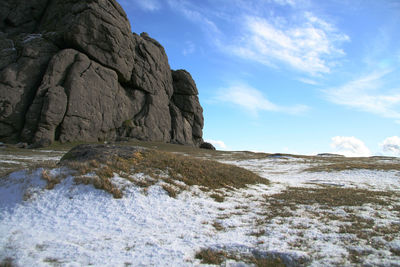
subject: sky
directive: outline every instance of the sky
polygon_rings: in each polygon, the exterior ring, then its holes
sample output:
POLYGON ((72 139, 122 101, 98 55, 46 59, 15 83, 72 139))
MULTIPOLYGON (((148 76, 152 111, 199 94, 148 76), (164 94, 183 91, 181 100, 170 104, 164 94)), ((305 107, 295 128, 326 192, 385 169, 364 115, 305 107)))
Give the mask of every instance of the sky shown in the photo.
POLYGON ((131 23, 133 33, 146 32, 164 46, 172 69, 185 69, 190 72, 198 87, 200 102, 204 110, 205 125, 203 130, 204 138, 222 150, 243 150, 300 154, 337 153, 349 156, 368 156, 377 155, 400 156, 400 0, 242 0, 119 0, 131 23))

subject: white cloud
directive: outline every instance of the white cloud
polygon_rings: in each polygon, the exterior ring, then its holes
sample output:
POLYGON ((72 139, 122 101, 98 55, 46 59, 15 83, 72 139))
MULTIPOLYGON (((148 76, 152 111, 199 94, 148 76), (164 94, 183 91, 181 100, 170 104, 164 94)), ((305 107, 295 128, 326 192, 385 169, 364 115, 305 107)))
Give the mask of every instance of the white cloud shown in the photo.
POLYGON ((362 141, 354 137, 337 136, 332 138, 332 141, 331 146, 335 153, 341 154, 350 157, 364 157, 371 156, 371 152, 370 151, 362 141))
POLYGON ((391 118, 400 119, 400 89, 390 90, 392 92, 384 94, 378 92, 384 88, 384 76, 392 71, 385 70, 387 71, 375 72, 351 81, 341 86, 324 90, 325 95, 328 100, 336 104, 337 104, 376 114, 384 117, 391 118))
POLYGON ((297 80, 303 83, 311 85, 318 85, 320 84, 316 81, 311 79, 305 78, 298 78, 297 80))
POLYGON ((291 0, 273 0, 255 1, 233 0, 226 4, 208 2, 208 6, 201 2, 184 0, 167 0, 169 7, 197 25, 204 31, 209 43, 214 45, 222 51, 226 53, 262 63, 271 67, 289 66, 299 71, 313 75, 330 72, 332 67, 337 65, 337 59, 345 54, 340 45, 344 42, 349 40, 348 36, 337 29, 334 24, 328 22, 318 17, 309 11, 305 12, 305 1, 291 0), (276 10, 285 10, 285 16, 278 16, 276 10))
POLYGON ((168 3, 171 9, 181 13, 187 19, 199 25, 202 29, 208 36, 216 38, 215 34, 220 34, 219 28, 217 26, 212 20, 208 18, 206 14, 203 10, 199 10, 197 6, 190 1, 180 0, 167 0, 168 3))
POLYGON ((213 145, 217 148, 222 149, 226 149, 227 147, 225 143, 223 141, 217 140, 207 139, 209 140, 205 140, 205 142, 211 143, 213 145))
POLYGON ((381 145, 382 150, 385 152, 399 156, 400 156, 400 137, 396 136, 392 136, 394 137, 389 137, 385 139, 381 145))
POLYGON ((254 16, 249 16, 245 17, 245 31, 242 35, 238 43, 228 46, 230 51, 237 55, 247 59, 254 60, 266 65, 271 66, 279 64, 286 64, 297 70, 313 75, 317 75, 321 73, 329 73, 335 63, 330 59, 339 57, 344 55, 344 51, 338 48, 337 45, 349 40, 348 36, 340 32, 332 25, 309 12, 304 12, 301 22, 290 22, 285 19, 277 17, 270 19, 254 16))
POLYGON ((239 106, 244 109, 255 115, 260 111, 271 111, 287 113, 292 114, 296 114, 303 113, 309 109, 309 107, 304 105, 298 105, 286 107, 275 104, 270 101, 258 90, 246 84, 242 83, 237 84, 227 88, 224 88, 218 91, 216 99, 223 102, 227 102, 239 106))
POLYGON ((185 47, 182 52, 184 56, 186 56, 195 52, 196 48, 195 44, 193 42, 189 41, 188 41, 186 42, 185 43, 185 47))

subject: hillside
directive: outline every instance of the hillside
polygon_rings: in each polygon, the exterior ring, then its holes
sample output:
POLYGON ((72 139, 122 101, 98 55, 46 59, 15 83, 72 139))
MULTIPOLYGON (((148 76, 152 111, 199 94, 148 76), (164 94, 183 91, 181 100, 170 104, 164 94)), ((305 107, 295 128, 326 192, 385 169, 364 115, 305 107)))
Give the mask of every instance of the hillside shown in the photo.
POLYGON ((3 265, 10 263, 16 266, 73 266, 77 265, 148 266, 188 266, 208 264, 235 266, 243 265, 270 266, 396 266, 400 260, 400 193, 399 158, 352 158, 214 151, 157 143, 135 143, 129 144, 134 156, 116 158, 112 161, 86 156, 89 163, 85 165, 83 157, 68 153, 64 158, 69 164, 57 164, 70 146, 54 146, 50 149, 30 150, 4 148, 0 150, 0 163, 3 170, 11 173, 0 178, 0 260, 3 265), (206 179, 215 175, 225 178, 218 181, 206 179), (100 179, 107 179, 111 187, 104 186, 100 179), (75 157, 79 163, 71 164, 75 157), (242 178, 245 182, 235 183, 242 178))

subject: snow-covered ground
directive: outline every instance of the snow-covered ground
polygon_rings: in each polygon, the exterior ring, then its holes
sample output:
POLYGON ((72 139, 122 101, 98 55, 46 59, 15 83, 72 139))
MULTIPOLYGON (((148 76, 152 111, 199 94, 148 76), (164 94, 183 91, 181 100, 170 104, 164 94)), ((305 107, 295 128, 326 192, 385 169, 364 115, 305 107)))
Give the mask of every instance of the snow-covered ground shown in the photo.
MULTIPOLYGON (((140 188, 115 174, 113 180, 124 192, 123 199, 114 199, 110 193, 95 189, 92 185, 75 185, 72 174, 66 169, 55 168, 48 171, 51 176, 59 176, 62 172, 66 177, 51 190, 45 189, 46 183, 42 176, 43 169, 15 172, 6 177, 0 178, 0 263, 10 261, 17 266, 188 266, 203 265, 195 256, 200 250, 210 248, 238 256, 257 255, 261 257, 274 255, 279 257, 289 266, 303 265, 308 266, 400 266, 400 199, 400 180, 399 171, 383 171, 361 170, 334 172, 303 172, 309 165, 296 158, 287 157, 229 161, 229 163, 249 169, 270 180, 270 185, 252 185, 245 189, 222 192, 225 201, 219 202, 209 196, 214 192, 204 192, 195 186, 173 198, 164 191, 160 183, 146 189, 140 188), (381 196, 389 205, 371 203, 355 206, 325 206, 320 203, 308 204, 282 205, 279 194, 291 188, 323 188, 328 185, 335 188, 364 189, 371 191, 383 191, 393 194, 388 197, 381 196)), ((224 264, 231 266, 243 266, 243 263, 228 259, 224 264)), ((12 156, 3 156, 0 161, 12 160, 12 156)))

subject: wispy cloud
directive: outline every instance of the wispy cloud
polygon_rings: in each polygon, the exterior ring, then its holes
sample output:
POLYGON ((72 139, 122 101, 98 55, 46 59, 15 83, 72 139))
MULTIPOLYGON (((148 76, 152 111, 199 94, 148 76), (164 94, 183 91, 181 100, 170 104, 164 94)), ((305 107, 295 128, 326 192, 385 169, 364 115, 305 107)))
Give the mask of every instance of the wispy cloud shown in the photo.
POLYGON ((400 119, 400 88, 396 89, 385 90, 385 94, 382 93, 382 88, 385 88, 385 76, 391 73, 391 69, 386 71, 374 72, 357 79, 348 82, 340 86, 323 90, 326 98, 333 103, 345 106, 367 112, 373 113, 383 117, 400 119))
POLYGON ((364 157, 371 156, 371 152, 362 141, 354 137, 337 136, 332 138, 332 141, 331 146, 334 151, 334 153, 338 153, 349 157, 364 157))
POLYGON ((133 3, 140 8, 146 11, 155 11, 161 9, 162 4, 158 1, 160 0, 120 0, 121 4, 127 6, 128 6, 133 3))
POLYGON ((392 136, 394 137, 389 137, 384 140, 381 145, 382 150, 385 152, 399 156, 400 156, 400 137, 396 136, 392 136))
POLYGON ((185 41, 185 46, 182 52, 184 56, 190 55, 191 54, 195 52, 196 48, 195 44, 193 42, 189 41, 187 41, 186 43, 185 41))
POLYGON ((303 83, 313 85, 318 85, 320 84, 316 81, 312 79, 306 78, 298 78, 297 80, 303 83))
POLYGON ((270 67, 280 68, 288 66, 298 71, 311 75, 317 75, 330 72, 332 67, 337 65, 337 59, 345 55, 340 44, 349 40, 348 36, 337 29, 335 25, 320 18, 310 11, 306 11, 298 5, 299 0, 276 0, 254 1, 232 0, 229 5, 213 5, 209 3, 205 5, 185 0, 168 0, 169 7, 191 21, 196 23, 204 31, 209 42, 225 53, 261 63, 270 67), (285 10, 285 16, 280 16, 273 10, 278 7, 285 10), (269 10, 269 12, 263 12, 259 10, 269 10))
POLYGON ((337 45, 349 40, 348 36, 340 32, 332 25, 309 12, 305 12, 302 18, 302 22, 295 25, 283 18, 276 18, 269 20, 262 17, 248 16, 245 19, 245 31, 239 43, 230 46, 230 50, 235 54, 244 58, 254 60, 269 66, 276 66, 282 64, 286 64, 297 70, 313 75, 330 72, 332 66, 336 63, 330 59, 339 57, 344 55, 344 51, 337 45))
POLYGON ((242 108, 254 115, 256 115, 261 111, 269 111, 286 113, 291 114, 300 114, 305 112, 310 109, 307 105, 284 106, 278 105, 273 103, 264 96, 262 92, 244 83, 236 83, 238 84, 229 87, 220 89, 217 94, 216 99, 219 101, 233 104, 242 108))
POLYGON ((209 37, 220 33, 219 29, 215 23, 207 16, 205 11, 199 8, 195 5, 189 1, 183 0, 167 0, 168 4, 171 9, 180 13, 187 19, 193 22, 198 24, 202 29, 209 37))

